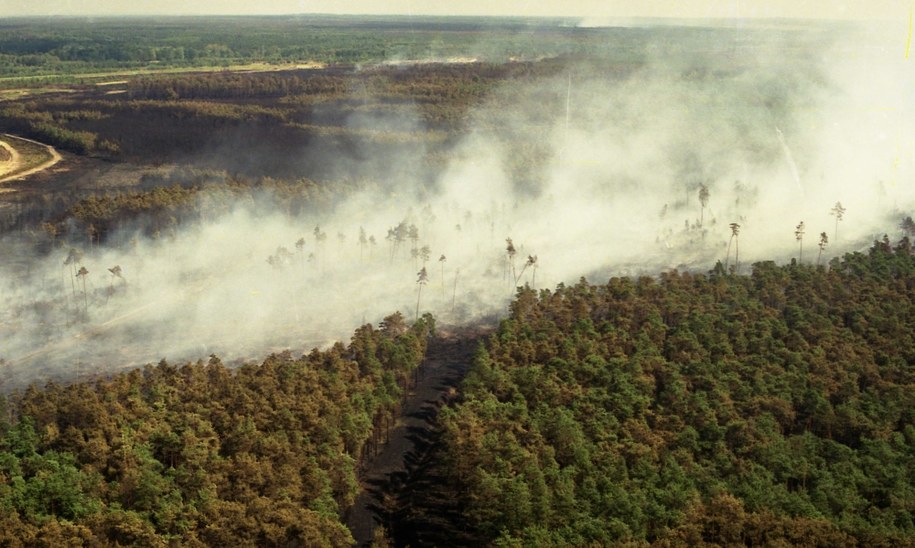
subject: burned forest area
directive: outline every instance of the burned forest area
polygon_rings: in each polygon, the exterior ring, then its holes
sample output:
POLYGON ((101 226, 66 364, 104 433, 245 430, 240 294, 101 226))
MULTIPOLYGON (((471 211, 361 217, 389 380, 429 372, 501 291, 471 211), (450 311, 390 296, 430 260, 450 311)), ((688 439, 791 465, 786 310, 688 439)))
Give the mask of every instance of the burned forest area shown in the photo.
POLYGON ((5 18, 0 14, 0 544, 7 546, 915 546, 915 110, 910 100, 915 87, 904 35, 861 23, 809 20, 588 22, 574 19, 390 16, 5 18))

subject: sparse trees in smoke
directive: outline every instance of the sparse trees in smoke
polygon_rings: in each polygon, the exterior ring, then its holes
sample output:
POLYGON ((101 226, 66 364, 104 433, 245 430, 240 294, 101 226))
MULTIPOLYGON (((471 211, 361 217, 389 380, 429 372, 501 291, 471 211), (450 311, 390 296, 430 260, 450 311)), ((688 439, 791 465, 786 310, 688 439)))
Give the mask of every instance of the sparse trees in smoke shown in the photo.
POLYGON ((390 259, 392 263, 395 256, 403 243, 407 238, 409 230, 405 221, 402 221, 394 227, 389 229, 386 238, 390 243, 391 247, 390 252, 390 259))
POLYGON ((313 232, 315 239, 315 250, 312 255, 319 264, 323 271, 325 261, 322 256, 323 245, 327 238, 327 233, 321 230, 320 225, 316 225, 313 230, 313 232))
POLYGON ((729 240, 725 266, 728 266, 729 262, 731 243, 734 242, 735 246, 735 271, 739 271, 739 238, 740 224, 733 222, 729 224, 731 231, 731 236, 729 240))
POLYGON ((442 294, 444 298, 445 285, 444 278, 444 272, 446 257, 443 253, 439 258, 438 261, 440 263, 441 277, 441 282, 442 294))
POLYGON ((819 249, 817 259, 817 265, 821 264, 820 263, 821 257, 824 250, 828 244, 828 237, 825 231, 821 232, 819 241, 818 245, 819 249))
POLYGON ((268 257, 267 262, 273 267, 279 269, 289 265, 292 261, 293 254, 284 246, 281 246, 277 248, 276 252, 268 257))
POLYGON ((362 261, 364 257, 364 252, 368 242, 367 236, 364 227, 360 226, 359 229, 359 235, 360 257, 360 261, 362 261))
POLYGON ((796 240, 799 244, 799 254, 798 263, 802 263, 803 249, 803 237, 805 233, 805 224, 802 220, 796 227, 795 234, 796 240))
POLYGON ((837 241, 838 223, 843 220, 843 217, 846 210, 838 200, 830 211, 830 215, 835 216, 835 222, 834 241, 837 241))
POLYGON ((704 223, 704 212, 708 204, 709 198, 709 192, 708 187, 704 184, 700 184, 699 192, 700 210, 700 223, 699 221, 700 228, 704 223))
POLYGON ((345 250, 346 235, 342 232, 338 232, 337 235, 338 243, 339 245, 338 250, 338 254, 342 254, 345 250))
POLYGON ((327 240, 327 233, 323 231, 320 227, 320 225, 316 225, 313 230, 314 235, 316 243, 316 250, 320 248, 323 243, 327 240))
POLYGON ((84 312, 88 317, 88 302, 86 282, 86 278, 89 273, 85 266, 81 266, 79 270, 75 276, 81 280, 83 296, 84 296, 84 312))
POLYGON ((417 283, 418 289, 416 311, 416 318, 418 321, 422 288, 428 281, 428 276, 427 271, 424 266, 418 273, 417 283))
POLYGON ((505 239, 506 243, 507 270, 511 280, 515 280, 515 272, 514 259, 517 253, 517 251, 513 243, 512 239, 509 237, 505 239))

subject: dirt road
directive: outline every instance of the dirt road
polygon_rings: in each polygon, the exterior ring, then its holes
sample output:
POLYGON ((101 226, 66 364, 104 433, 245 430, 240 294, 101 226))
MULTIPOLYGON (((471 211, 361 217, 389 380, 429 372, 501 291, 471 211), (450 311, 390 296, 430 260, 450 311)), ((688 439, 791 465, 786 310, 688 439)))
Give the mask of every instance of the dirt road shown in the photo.
POLYGON ((375 526, 383 520, 386 488, 396 479, 406 476, 408 464, 414 462, 430 449, 423 441, 433 434, 433 421, 449 392, 454 390, 466 374, 478 345, 486 331, 469 329, 459 333, 446 334, 430 341, 426 358, 421 366, 420 379, 408 398, 401 421, 391 433, 389 442, 369 464, 363 480, 363 488, 347 518, 347 523, 356 541, 356 546, 366 546, 370 544, 375 526))
POLYGON ((0 140, 0 146, 6 151, 9 156, 9 158, 5 161, 0 162, 0 182, 2 182, 2 178, 5 174, 13 172, 20 168, 21 160, 20 156, 17 150, 4 141, 0 140))
POLYGON ((52 146, 41 143, 20 137, 16 137, 6 134, 2 136, 6 139, 0 141, 0 146, 7 150, 11 157, 8 161, 0 164, 0 183, 23 178, 47 169, 58 163, 63 158, 52 146), (21 167, 22 160, 20 154, 10 143, 16 140, 21 140, 45 147, 51 156, 51 158, 43 163, 28 170, 16 173, 21 167))

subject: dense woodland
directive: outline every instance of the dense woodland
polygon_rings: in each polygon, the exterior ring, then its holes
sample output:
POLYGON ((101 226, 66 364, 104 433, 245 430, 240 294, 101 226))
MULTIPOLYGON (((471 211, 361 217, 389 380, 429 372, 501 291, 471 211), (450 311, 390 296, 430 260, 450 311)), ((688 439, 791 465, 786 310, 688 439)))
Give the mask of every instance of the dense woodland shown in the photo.
MULTIPOLYGON (((672 271, 656 277, 614 278, 602 286, 582 282, 553 291, 521 289, 508 316, 476 360, 462 387, 462 402, 441 414, 443 475, 450 481, 442 491, 459 493, 460 519, 451 520, 455 531, 473 530, 472 543, 507 545, 606 545, 635 542, 662 545, 729 545, 912 546, 915 542, 915 267, 912 246, 906 238, 895 247, 881 240, 869 252, 849 254, 825 267, 756 263, 750 276, 734 276, 717 269, 708 275, 672 271)), ((428 521, 441 522, 432 500, 400 510, 394 536, 416 542, 414 531, 428 521)))
POLYGON ((3 399, 4 408, 0 417, 0 544, 11 546, 60 546, 70 543, 158 546, 179 545, 343 546, 352 538, 340 519, 358 493, 357 472, 365 457, 375 452, 396 420, 405 391, 413 382, 435 324, 428 316, 409 327, 399 313, 387 317, 377 330, 368 324, 355 331, 350 343, 295 358, 287 352, 230 370, 213 355, 209 361, 176 365, 164 362, 90 382, 32 387, 3 399))

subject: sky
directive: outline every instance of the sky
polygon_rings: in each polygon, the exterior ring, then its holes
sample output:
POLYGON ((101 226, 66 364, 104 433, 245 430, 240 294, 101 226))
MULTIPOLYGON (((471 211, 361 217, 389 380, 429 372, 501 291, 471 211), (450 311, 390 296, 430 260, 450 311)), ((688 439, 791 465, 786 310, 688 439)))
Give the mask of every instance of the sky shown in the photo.
POLYGON ((748 18, 878 19, 894 20, 909 19, 915 0, 564 0, 454 0, 446 2, 438 0, 273 0, 261 2, 246 0, 209 0, 205 2, 182 0, 52 0, 35 1, 20 0, 0 0, 0 16, 149 15, 268 14, 323 13, 354 14, 454 15, 487 15, 603 17, 748 18))

